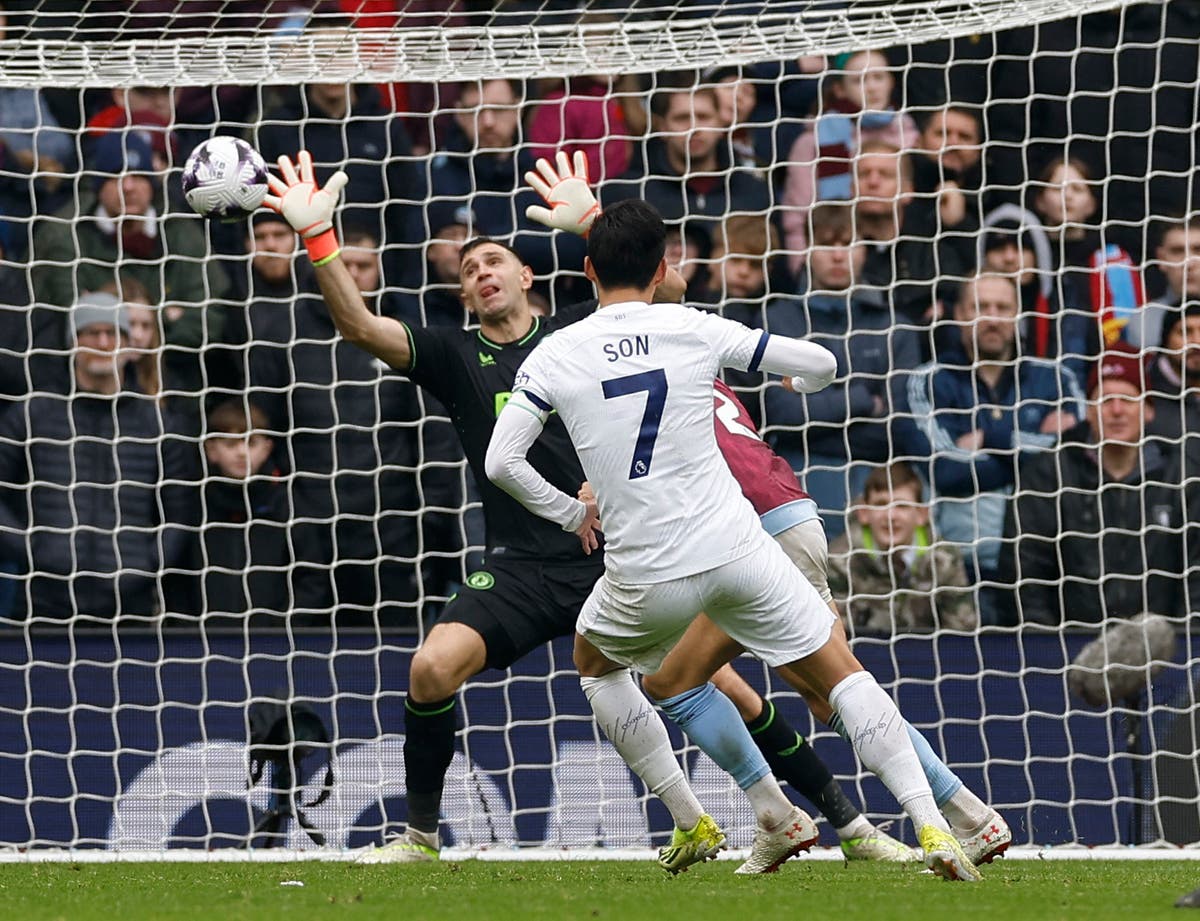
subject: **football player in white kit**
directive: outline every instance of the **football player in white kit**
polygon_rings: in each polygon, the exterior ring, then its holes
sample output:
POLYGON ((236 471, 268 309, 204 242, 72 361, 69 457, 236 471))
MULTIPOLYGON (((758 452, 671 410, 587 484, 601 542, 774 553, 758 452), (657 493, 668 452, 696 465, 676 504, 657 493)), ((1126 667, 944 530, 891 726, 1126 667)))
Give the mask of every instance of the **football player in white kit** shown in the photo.
MULTIPOLYGON (((672 843, 701 859, 712 856, 724 840, 686 785, 661 722, 645 718, 645 701, 629 669, 652 674, 701 610, 757 658, 815 689, 839 714, 863 763, 881 778, 913 820, 930 869, 948 879, 979 880, 938 809, 895 703, 860 665, 839 632, 831 630, 835 615, 763 529, 718 451, 712 424, 712 381, 722 366, 784 373, 798 390, 812 392, 826 386, 837 372, 833 354, 811 343, 770 335, 713 315, 675 305, 650 304, 650 295, 665 273, 665 226, 651 205, 632 199, 615 205, 597 217, 589 236, 585 273, 597 285, 600 307, 595 314, 543 340, 518 371, 512 399, 498 418, 486 458, 487 475, 531 510, 578 534, 585 547, 594 546, 600 519, 604 520, 606 570, 582 610, 577 627, 575 658, 583 689, 602 728, 633 770, 662 798, 678 825, 672 843), (524 457, 552 411, 560 413, 598 500, 584 503, 550 485, 524 457)), ((811 844, 817 833, 810 818, 786 799, 729 700, 708 683, 657 702, 716 763, 732 775, 751 801, 759 825, 751 857, 738 872, 764 872, 811 844)))

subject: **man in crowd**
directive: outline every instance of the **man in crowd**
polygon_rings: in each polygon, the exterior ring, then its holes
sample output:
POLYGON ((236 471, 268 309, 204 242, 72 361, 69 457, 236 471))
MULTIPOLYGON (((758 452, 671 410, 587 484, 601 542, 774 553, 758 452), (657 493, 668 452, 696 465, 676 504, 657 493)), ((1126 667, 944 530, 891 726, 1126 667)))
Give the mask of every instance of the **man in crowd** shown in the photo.
POLYGON ((963 284, 954 314, 960 325, 961 350, 922 367, 908 380, 907 413, 896 420, 899 446, 911 461, 929 465, 935 525, 942 537, 962 547, 970 576, 986 583, 980 595, 981 623, 994 624, 1008 619, 995 584, 1007 498, 1017 484, 1017 466, 1025 455, 1055 447, 1061 434, 1083 417, 1083 391, 1072 372, 1043 359, 1022 357, 1017 346, 1018 294, 1014 280, 1005 276, 981 273, 963 284))
POLYGON ((125 309, 111 293, 83 294, 70 311, 72 363, 65 395, 35 395, 10 407, 0 419, 0 554, 6 563, 16 563, 25 584, 17 603, 28 618, 103 622, 115 618, 156 616, 164 610, 159 591, 159 572, 179 564, 188 552, 198 518, 192 486, 196 478, 195 447, 174 433, 153 399, 122 391, 129 326, 125 309))
POLYGON ((32 284, 39 302, 48 305, 34 313, 35 341, 42 326, 52 329, 52 338, 62 342, 68 329, 65 311, 83 291, 96 291, 125 273, 136 279, 149 293, 152 303, 163 305, 166 374, 182 390, 196 394, 201 387, 200 349, 220 337, 225 308, 215 303, 227 293, 230 284, 217 262, 209 259, 199 217, 167 212, 158 176, 153 171, 151 146, 136 132, 111 131, 96 143, 88 167, 95 175, 94 189, 39 225, 33 240, 32 284))
POLYGON ((1185 449, 1195 450, 1200 432, 1200 301, 1192 301, 1165 315, 1161 348, 1153 356, 1148 369, 1148 388, 1154 407, 1153 418, 1147 421, 1146 430, 1148 435, 1176 442, 1183 438, 1185 449))
POLYGON ((1018 584, 1018 612, 1022 622, 1055 625, 1067 623, 1098 624, 1109 618, 1129 618, 1145 612, 1180 618, 1195 609, 1200 593, 1200 488, 1195 461, 1174 444, 1145 436, 1156 415, 1155 403, 1146 390, 1146 370, 1142 358, 1131 349, 1118 347, 1101 354, 1089 380, 1086 420, 1066 434, 1061 449, 1031 459, 1021 474, 1021 490, 1007 509, 1000 566, 1005 582, 1018 584))

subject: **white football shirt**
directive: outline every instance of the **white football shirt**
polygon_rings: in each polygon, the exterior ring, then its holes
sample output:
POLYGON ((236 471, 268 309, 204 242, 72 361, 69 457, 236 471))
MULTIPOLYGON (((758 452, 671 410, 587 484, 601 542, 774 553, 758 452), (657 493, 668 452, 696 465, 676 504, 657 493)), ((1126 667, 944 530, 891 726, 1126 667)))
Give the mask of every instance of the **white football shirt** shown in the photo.
POLYGON ((680 305, 632 303, 610 305, 544 339, 523 363, 513 387, 544 413, 559 412, 596 495, 605 542, 606 567, 615 579, 625 583, 656 583, 706 571, 746 555, 767 536, 718 450, 713 425, 712 381, 722 366, 756 371, 768 338, 766 332, 680 305))

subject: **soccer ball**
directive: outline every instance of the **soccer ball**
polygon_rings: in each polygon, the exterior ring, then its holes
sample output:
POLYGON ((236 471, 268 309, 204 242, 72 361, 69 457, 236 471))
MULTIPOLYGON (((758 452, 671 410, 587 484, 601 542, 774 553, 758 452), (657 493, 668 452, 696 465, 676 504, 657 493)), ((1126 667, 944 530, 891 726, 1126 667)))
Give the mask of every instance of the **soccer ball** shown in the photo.
POLYGON ((182 186, 187 203, 202 216, 228 222, 245 219, 261 205, 268 191, 266 165, 261 155, 243 140, 228 136, 216 136, 199 144, 186 160, 182 175, 182 186))

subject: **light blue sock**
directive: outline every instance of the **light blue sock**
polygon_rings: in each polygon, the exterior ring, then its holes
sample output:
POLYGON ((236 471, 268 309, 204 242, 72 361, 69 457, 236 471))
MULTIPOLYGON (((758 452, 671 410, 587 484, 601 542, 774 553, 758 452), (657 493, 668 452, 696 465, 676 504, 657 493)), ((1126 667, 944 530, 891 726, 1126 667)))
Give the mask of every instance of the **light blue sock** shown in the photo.
POLYGON ((706 684, 673 697, 658 701, 662 709, 689 737, 703 751, 720 767, 733 777, 741 789, 745 790, 770 773, 770 768, 750 735, 732 702, 711 683, 706 684))
MULTIPOLYGON (((963 785, 962 780, 937 756, 928 742, 922 734, 905 721, 909 736, 931 788, 936 804, 941 807, 952 798, 963 785)), ((835 712, 830 721, 830 726, 849 742, 848 735, 839 716, 835 712)))

